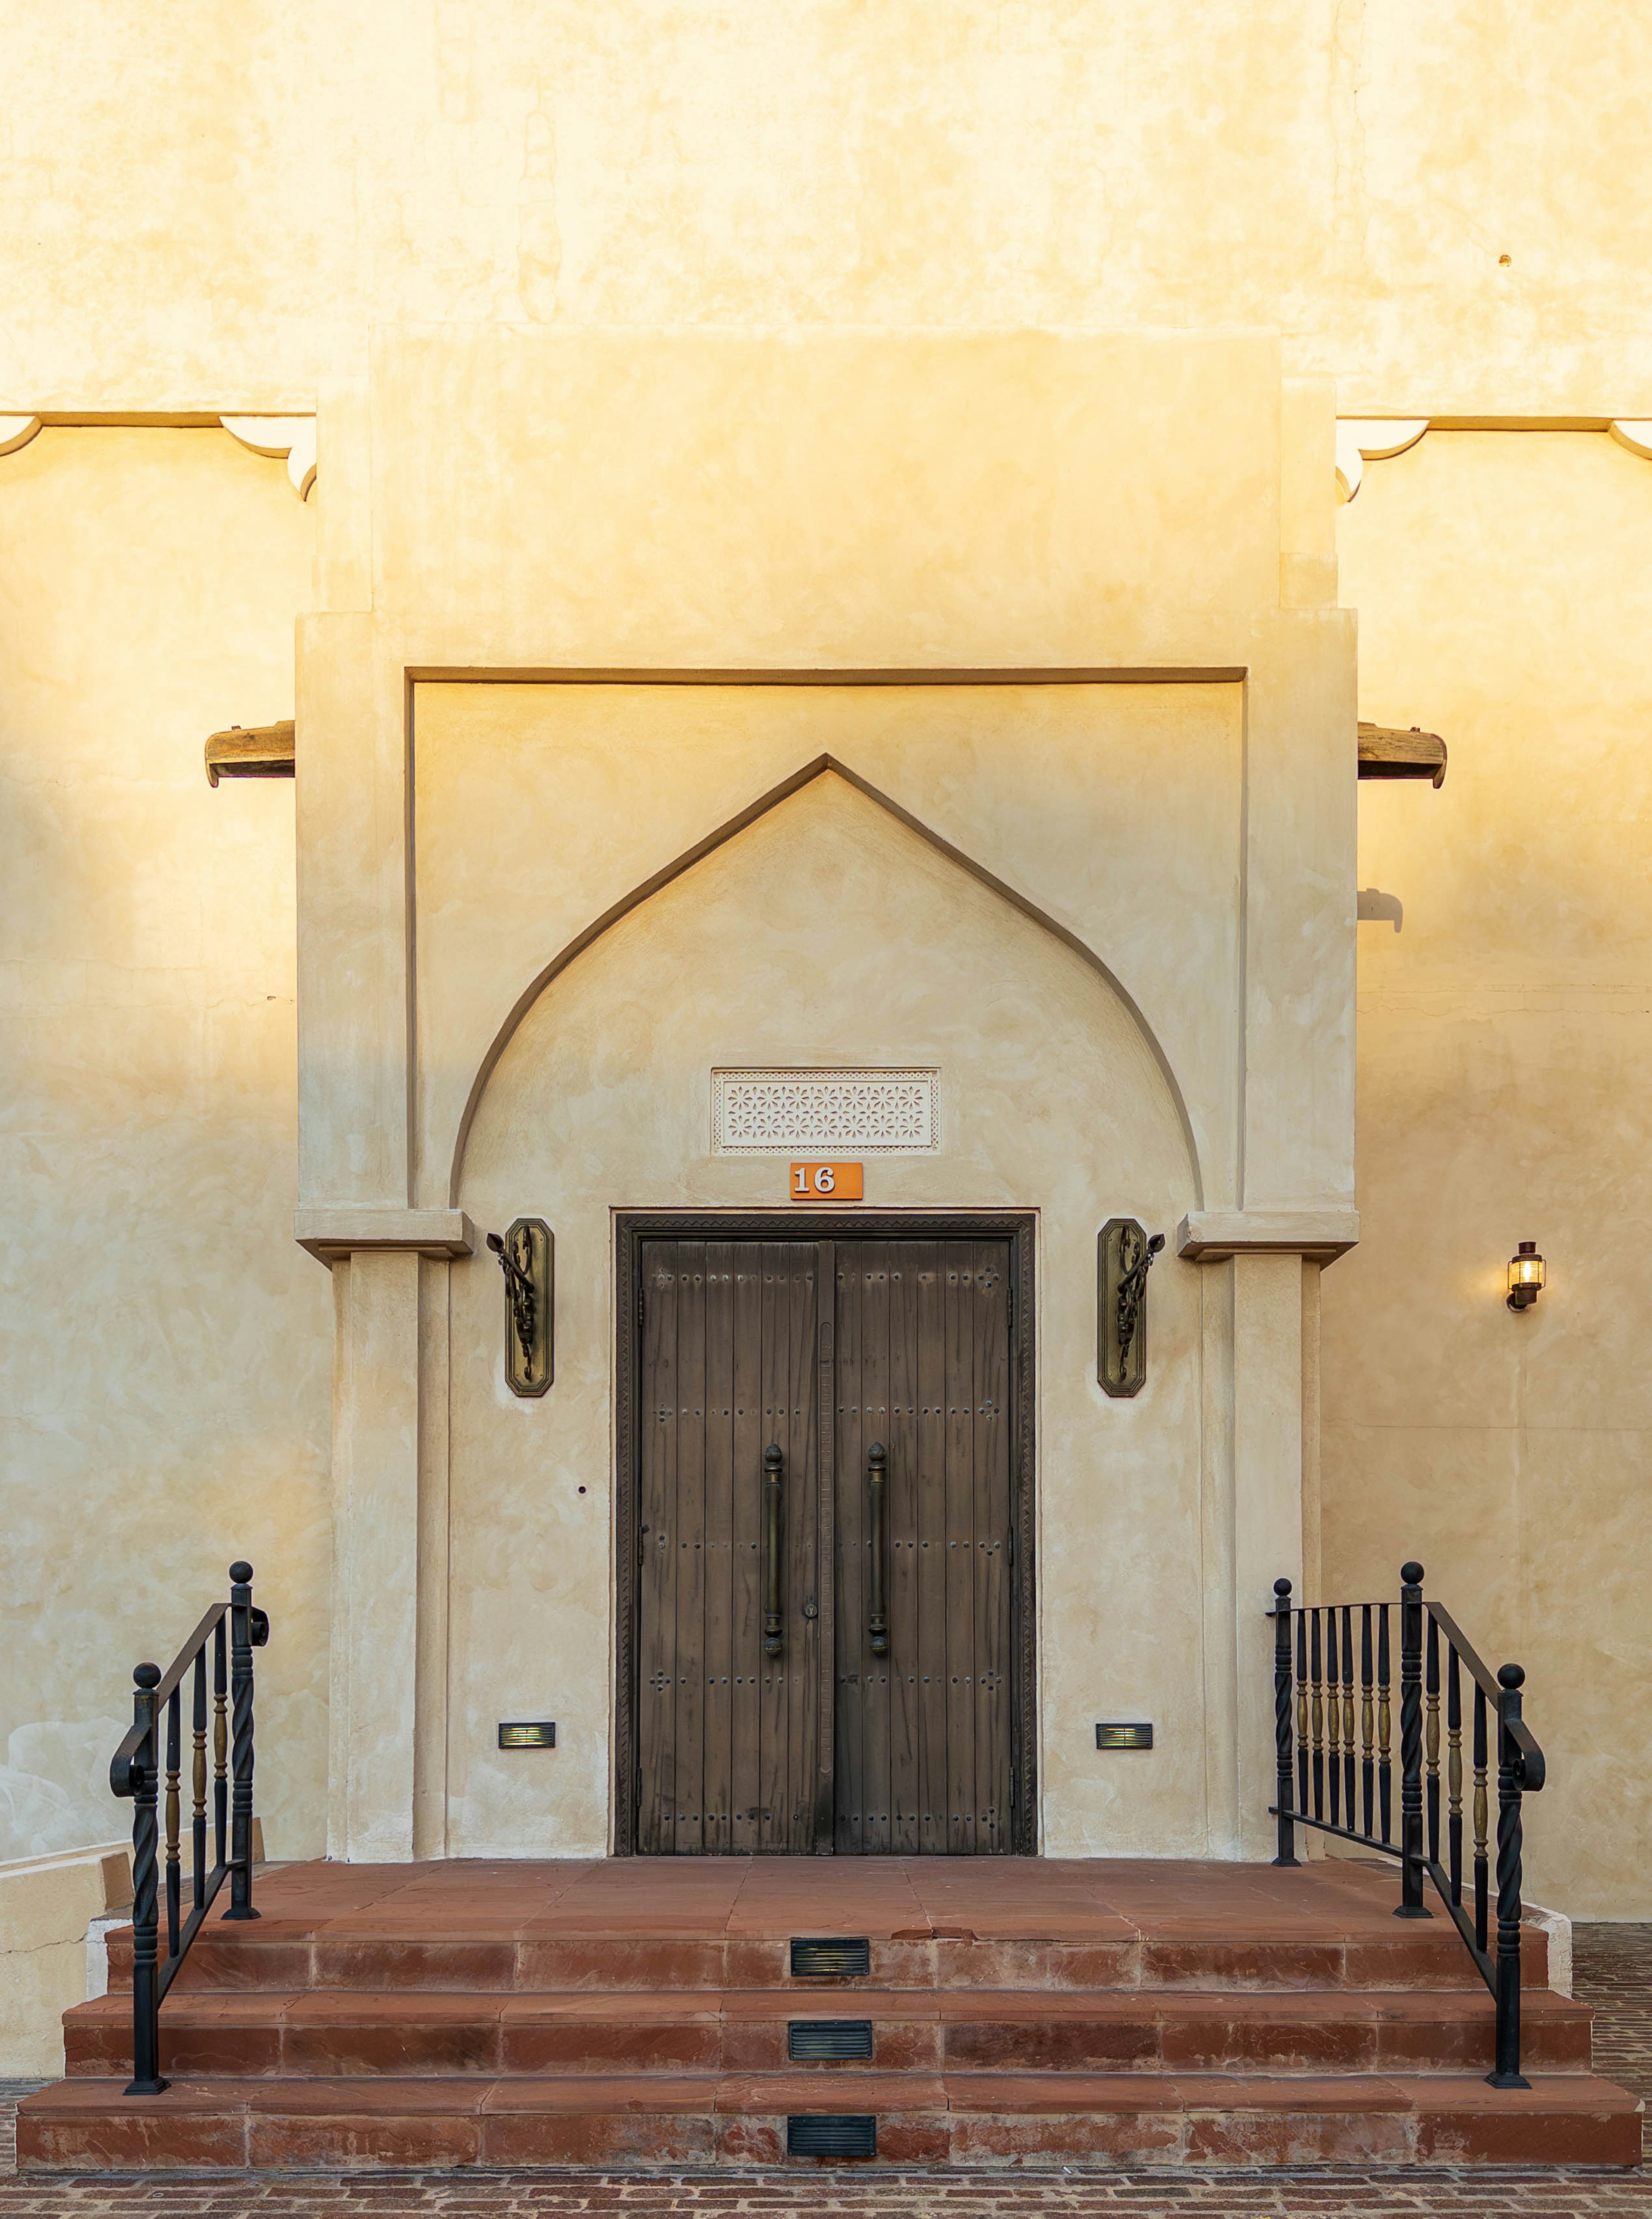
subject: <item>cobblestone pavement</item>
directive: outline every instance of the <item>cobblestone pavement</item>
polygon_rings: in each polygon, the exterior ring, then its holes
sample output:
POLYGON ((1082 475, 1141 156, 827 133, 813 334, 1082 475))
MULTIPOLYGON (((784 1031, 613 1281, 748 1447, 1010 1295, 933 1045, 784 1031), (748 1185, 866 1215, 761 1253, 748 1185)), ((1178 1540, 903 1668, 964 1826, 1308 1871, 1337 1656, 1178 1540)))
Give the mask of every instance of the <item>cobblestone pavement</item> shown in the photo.
POLYGON ((1574 1927, 1574 1994, 1594 2006, 1593 2050, 1595 2071, 1646 2098, 1652 2111, 1652 1926, 1590 1924, 1574 1927))
MULTIPOLYGON (((1652 2170, 1641 2173, 1314 2170, 1297 2172, 1171 2172, 1032 2176, 997 2172, 925 2173, 600 2174, 552 2172, 200 2176, 22 2178, 13 2168, 14 2104, 30 2084, 0 2084, 0 2219, 1652 2219, 1652 2170)), ((1574 1929, 1574 1992, 1596 2006, 1595 2069, 1652 2100, 1652 1926, 1585 1925, 1574 1929)))

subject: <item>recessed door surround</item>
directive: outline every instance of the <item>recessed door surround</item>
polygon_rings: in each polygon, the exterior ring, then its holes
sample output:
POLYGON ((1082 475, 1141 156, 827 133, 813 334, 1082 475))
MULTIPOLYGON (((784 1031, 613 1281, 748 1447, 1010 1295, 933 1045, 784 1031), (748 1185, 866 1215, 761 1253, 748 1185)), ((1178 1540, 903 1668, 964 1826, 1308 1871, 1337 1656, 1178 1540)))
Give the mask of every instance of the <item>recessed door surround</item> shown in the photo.
POLYGON ((645 1855, 1001 1855, 1033 1847, 1031 1676, 1030 1231, 1026 1219, 916 1220, 855 1214, 852 1220, 621 1221, 620 1286, 630 1294, 620 1334, 619 1698, 615 1790, 617 1849, 645 1855))

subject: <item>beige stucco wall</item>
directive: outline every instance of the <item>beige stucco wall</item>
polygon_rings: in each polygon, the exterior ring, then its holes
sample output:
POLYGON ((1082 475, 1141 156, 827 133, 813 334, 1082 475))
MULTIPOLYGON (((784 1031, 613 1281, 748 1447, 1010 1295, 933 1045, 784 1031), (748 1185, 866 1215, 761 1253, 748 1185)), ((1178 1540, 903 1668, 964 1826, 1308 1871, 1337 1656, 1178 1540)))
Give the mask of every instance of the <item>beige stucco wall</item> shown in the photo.
POLYGON ((1528 1877, 1533 1895, 1578 1916, 1646 1917, 1652 1910, 1645 1858, 1648 1701, 1652 1668, 1645 1600, 1652 1408, 1648 1371, 1647 1165, 1652 1153, 1652 784, 1646 743, 1652 726, 1652 467, 1602 436, 1431 433, 1412 453, 1374 468, 1339 529, 1344 596, 1361 609, 1361 714, 1446 734, 1451 757, 1444 786, 1361 786, 1360 886, 1392 896, 1402 915, 1359 925, 1359 1247, 1323 1279, 1325 1570, 1327 1594, 1358 1593, 1410 1553, 1494 1664, 1515 1657, 1528 1671, 1527 1716, 1550 1756, 1550 1787, 1528 1806, 1528 1877), (1514 1316, 1502 1302, 1506 1259, 1524 1236, 1548 1258, 1550 1285, 1533 1311, 1514 1316))
POLYGON ((1046 1847, 1057 1853, 1202 1852, 1208 1845, 1200 1614, 1199 1270, 1171 1261, 1154 1279, 1152 1377, 1136 1401, 1110 1403, 1095 1380, 1095 1234, 1108 1215, 1133 1214, 1162 1227, 1189 1205, 1192 1169, 1176 1105, 1142 1028, 1093 966, 841 779, 828 773, 623 919, 545 990, 512 1038, 492 1078, 471 1137, 460 1199, 481 1224, 539 1213, 556 1228, 558 1378, 543 1401, 519 1402, 505 1388, 498 1274, 488 1257, 452 1269, 450 1849, 462 1854, 601 1849, 608 1837, 612 1675, 612 1207, 785 1207, 786 1159, 711 1154, 709 1074, 717 1064, 934 1063, 942 1072, 941 1150, 869 1164, 867 1201, 886 1208, 1015 1206, 1039 1209, 1039 1728, 1046 1847), (1159 1737, 1151 1766, 1096 1755, 1090 1722, 1101 1714, 1153 1717, 1159 1737), (500 1755, 494 1721, 547 1710, 560 1721, 554 1761, 500 1755))
POLYGON ((1520 10, 1168 0, 1105 9, 1061 0, 957 0, 943 12, 786 0, 757 10, 621 0, 602 9, 549 11, 520 0, 448 0, 440 8, 253 3, 220 21, 194 11, 142 22, 110 0, 91 0, 72 20, 15 9, 0 33, 9 128, 0 183, 0 406, 270 407, 357 379, 370 325, 508 322, 525 326, 1282 327, 1299 366, 1338 375, 1351 409, 1652 411, 1644 288, 1652 217, 1625 183, 1641 164, 1648 29, 1642 12, 1601 0, 1545 0, 1520 10))
POLYGON ((3 1529, 4 1671, 0 1671, 0 1855, 25 1856, 109 1839, 126 1820, 108 1792, 108 1758, 131 1719, 131 1667, 144 1656, 166 1663, 243 1552, 253 1561, 277 1637, 261 1659, 259 1798, 276 1855, 319 1846, 326 1607, 324 1497, 331 1331, 325 1280, 290 1242, 295 1181, 293 789, 277 782, 207 785, 202 747, 212 729, 291 713, 293 615, 309 590, 314 524, 280 472, 216 431, 51 430, 0 463, 0 815, 4 1056, 3 1529))
POLYGON ((827 756, 1045 914, 1104 964, 1142 1016, 1185 1121, 1192 1152, 1187 1209, 1233 1189, 1239 1038, 1243 697, 1235 683, 1201 685, 805 686, 429 685, 418 688, 414 715, 419 1115, 415 1194, 430 1205, 457 1199, 467 1106, 519 998, 590 928, 703 840, 827 756))
MULTIPOLYGON (((1360 1182, 1369 1243, 1325 1278, 1322 1377, 1317 1286, 1289 1254, 1205 1265, 1199 1285, 1200 1523, 1206 1780, 1175 1823, 1258 1801, 1237 1750, 1258 1698, 1257 1610, 1301 1485, 1328 1591, 1418 1548, 1475 1628, 1553 1679, 1555 1787, 1532 1812, 1536 1884, 1566 1908, 1636 1909, 1636 1756, 1613 1754, 1646 1667, 1628 1579, 1643 1454, 1636 1255, 1646 1001, 1642 775, 1650 465, 1593 434, 1430 434, 1330 520, 1333 415, 1652 417, 1651 215, 1633 197, 1648 25, 1604 0, 1525 10, 1021 6, 861 13, 792 0, 765 11, 264 9, 144 23, 94 0, 76 32, 18 9, 1 26, 0 413, 180 418, 260 408, 317 412, 321 465, 311 503, 219 432, 55 429, 0 459, 0 741, 8 761, 6 1128, 19 1203, 4 1348, 14 1665, 0 1688, 18 1850, 108 1832, 99 1776, 135 1655, 165 1648, 242 1550, 273 1613, 259 1783, 277 1855, 317 1846, 330 1730, 336 1840, 362 1855, 443 1839, 449 1621, 428 1576, 446 1520, 447 1302, 479 1267, 363 1251, 327 1280, 288 1243, 290 1205, 445 1203, 465 1107, 506 1013, 574 933, 808 758, 827 750, 1090 947, 1140 1006, 1185 1106, 1207 1209, 1345 1209, 1351 1200, 1352 610, 1361 623, 1360 714, 1449 733, 1446 788, 1363 788, 1361 879, 1404 902, 1404 929, 1364 924, 1360 1182), (1047 694, 1008 769, 966 696, 874 706, 856 694, 570 698, 423 686, 408 724, 409 671, 1032 665, 1226 669, 1225 683, 1109 701, 1106 752, 1047 694), (300 787, 204 786, 202 737, 297 705, 300 787), (1552 1293, 1518 1321, 1496 1299, 1498 1267, 1524 1233, 1550 1254, 1552 1293)), ((631 943, 623 934, 549 992, 534 1022, 631 943)), ((1075 1780, 1072 1838, 1115 1838, 1075 1780)))

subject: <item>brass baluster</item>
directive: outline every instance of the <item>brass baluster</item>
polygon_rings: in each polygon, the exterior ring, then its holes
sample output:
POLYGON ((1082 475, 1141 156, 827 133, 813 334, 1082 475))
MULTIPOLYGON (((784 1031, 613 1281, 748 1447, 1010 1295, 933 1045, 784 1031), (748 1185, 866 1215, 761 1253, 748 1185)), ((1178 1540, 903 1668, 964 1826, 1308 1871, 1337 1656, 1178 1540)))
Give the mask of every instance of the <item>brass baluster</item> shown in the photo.
POLYGON ((1488 1929, 1488 1795, 1487 1700, 1483 1689, 1475 1684, 1473 1726, 1473 1813, 1475 1934, 1477 1948, 1483 1953, 1487 1950, 1488 1929))
POLYGON ((1361 1753, 1363 1830, 1367 1838, 1374 1838, 1374 1817, 1375 1803, 1373 1638, 1371 1605, 1362 1605, 1361 1663, 1361 1753))
POLYGON ((228 1814, 227 1634, 224 1621, 220 1619, 214 1631, 214 1866, 220 1868, 227 1863, 228 1814))
POLYGON ((1324 1715, 1321 1676, 1321 1613, 1317 1607, 1313 1610, 1310 1634, 1310 1720, 1311 1724, 1313 1810, 1315 1818, 1324 1818, 1324 1772, 1323 1752, 1324 1715))
POLYGON ((1351 1831, 1357 1828, 1354 1670, 1351 1606, 1343 1607, 1343 1743, 1346 1824, 1351 1831))
POLYGON ((207 1711, 205 1644, 195 1656, 192 1694, 192 1829, 193 1868, 192 1907, 198 1907, 204 1902, 207 1874, 206 1813, 207 1764, 205 1750, 207 1711))
POLYGON ((181 1889, 180 1852, 180 1691, 175 1688, 168 1699, 166 1712, 166 1769, 165 1802, 165 1872, 169 1960, 177 1956, 181 1889))

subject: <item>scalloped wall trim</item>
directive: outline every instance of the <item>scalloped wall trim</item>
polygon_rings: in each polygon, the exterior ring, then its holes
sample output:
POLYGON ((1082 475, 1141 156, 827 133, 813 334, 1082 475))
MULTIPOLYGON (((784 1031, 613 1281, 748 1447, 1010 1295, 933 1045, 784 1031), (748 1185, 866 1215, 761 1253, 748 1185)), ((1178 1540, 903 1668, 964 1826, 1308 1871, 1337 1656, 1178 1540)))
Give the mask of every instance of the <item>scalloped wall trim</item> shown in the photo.
POLYGON ((1429 429, 1429 418, 1407 420, 1338 419, 1336 430, 1335 463, 1337 481, 1344 502, 1351 501, 1360 489, 1365 461, 1392 458, 1417 444, 1429 429))
POLYGON ((220 418, 223 428, 250 451, 266 457, 286 459, 289 477, 301 501, 306 500, 316 476, 317 434, 315 416, 227 415, 220 418))

